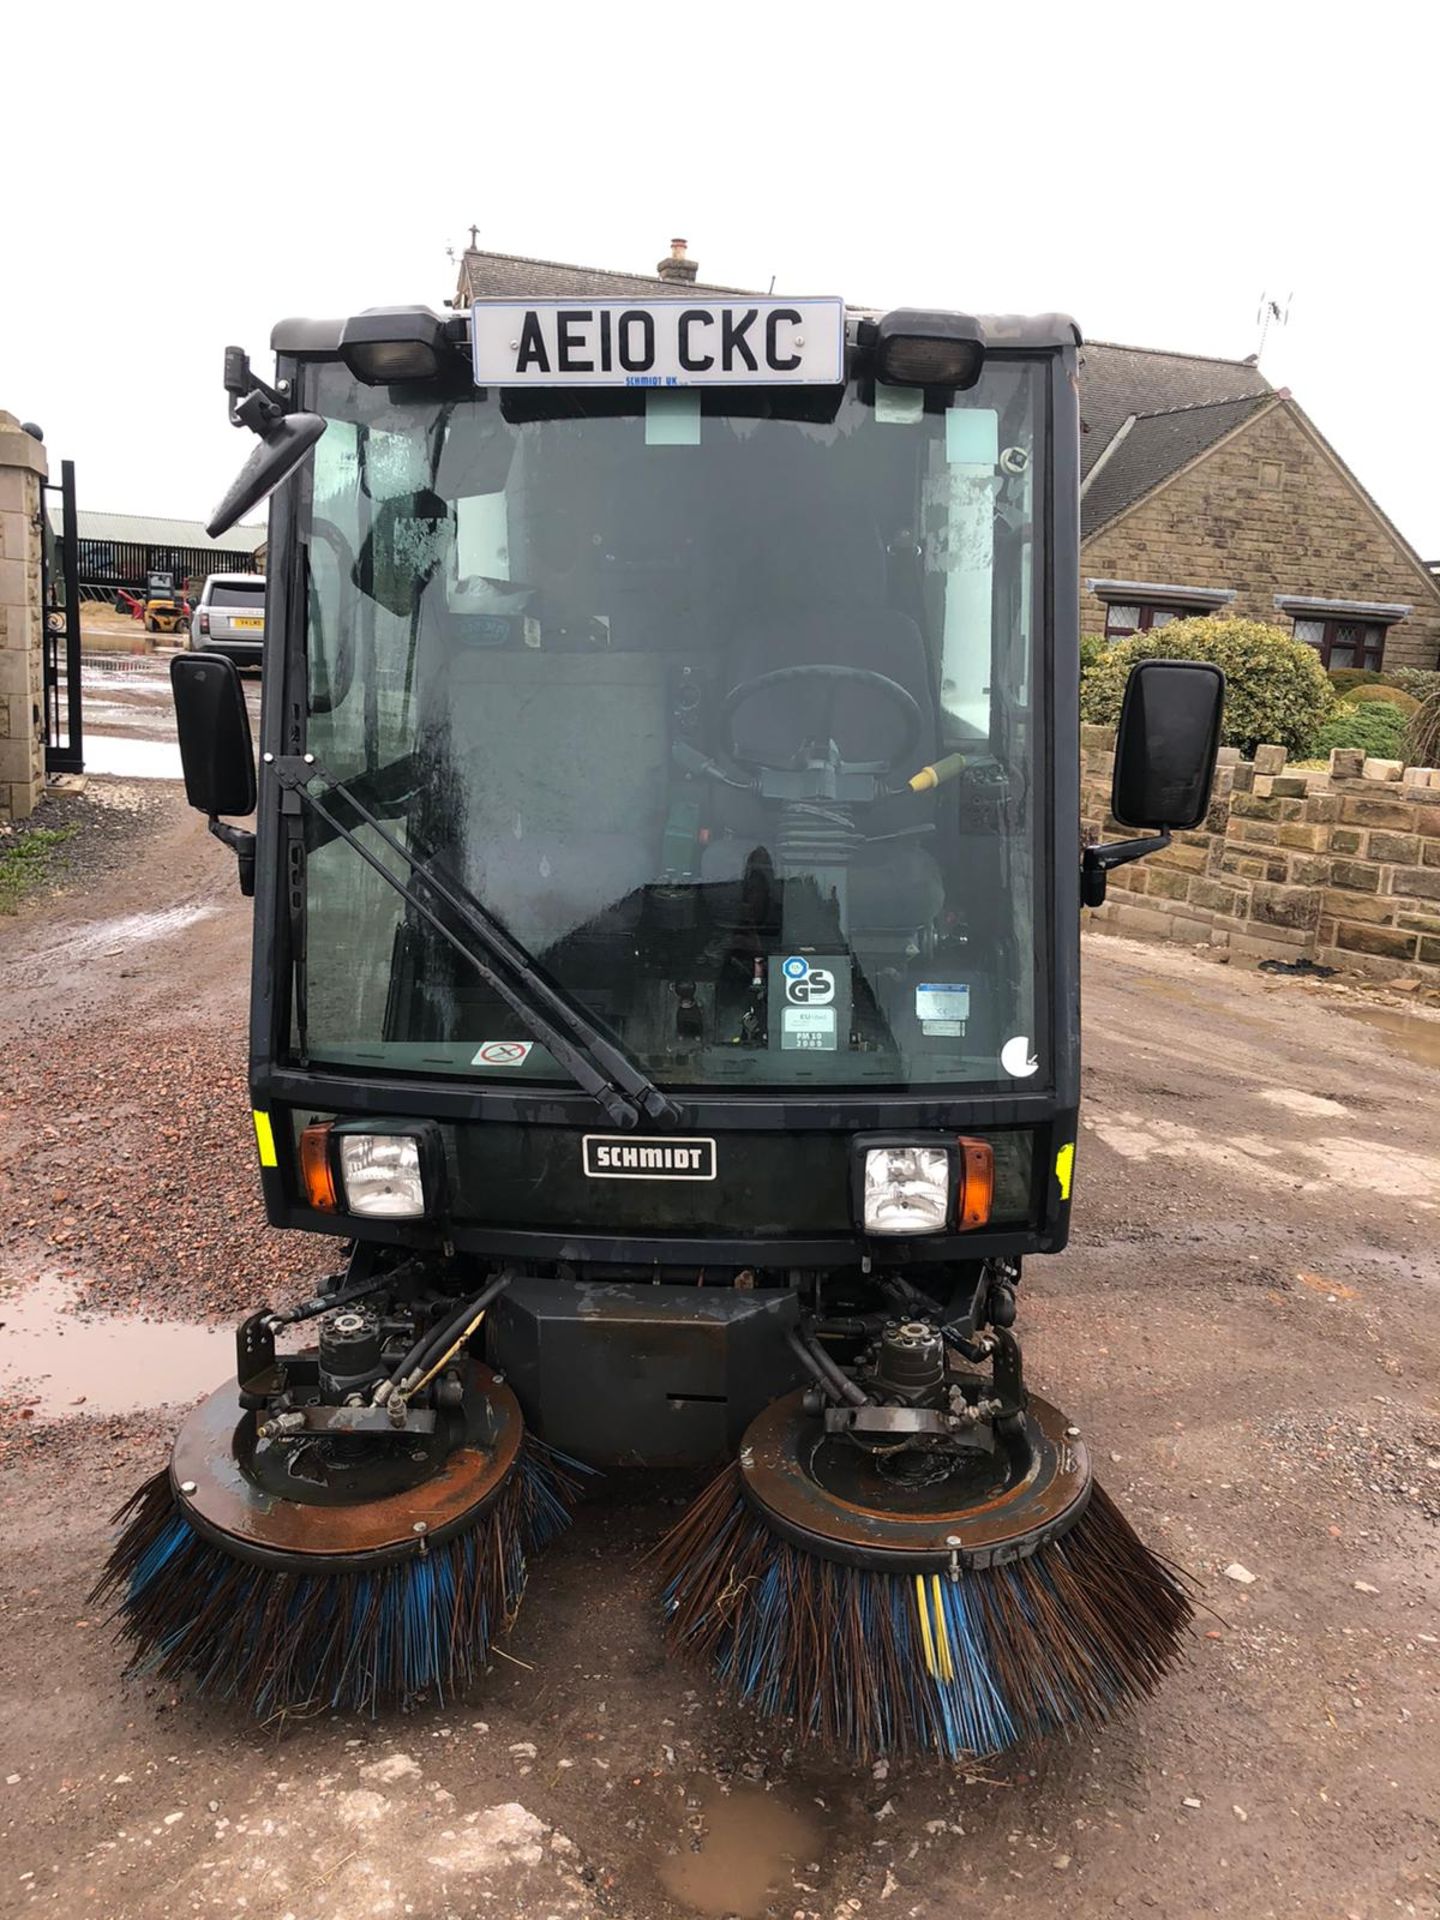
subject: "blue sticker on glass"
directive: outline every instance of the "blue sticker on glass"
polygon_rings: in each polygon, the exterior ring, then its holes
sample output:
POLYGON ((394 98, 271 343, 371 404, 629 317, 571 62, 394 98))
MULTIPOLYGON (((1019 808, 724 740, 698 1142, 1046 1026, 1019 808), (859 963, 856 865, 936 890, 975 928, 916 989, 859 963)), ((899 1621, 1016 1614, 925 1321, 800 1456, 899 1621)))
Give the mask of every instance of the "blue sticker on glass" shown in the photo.
POLYGON ((998 412, 956 404, 946 411, 946 458, 949 463, 993 469, 998 459, 998 412))

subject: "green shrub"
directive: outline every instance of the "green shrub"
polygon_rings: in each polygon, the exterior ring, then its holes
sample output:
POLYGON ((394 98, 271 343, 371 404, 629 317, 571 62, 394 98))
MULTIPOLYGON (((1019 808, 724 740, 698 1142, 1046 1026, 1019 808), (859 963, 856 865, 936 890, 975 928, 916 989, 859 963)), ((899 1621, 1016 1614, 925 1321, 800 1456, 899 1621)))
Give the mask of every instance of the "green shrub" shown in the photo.
POLYGON ((1102 659, 1108 650, 1110 643, 1101 635, 1082 635, 1080 642, 1080 664, 1082 677, 1102 659))
POLYGON ((1404 714, 1388 703, 1347 701, 1341 704, 1315 737, 1312 750, 1316 756, 1325 756, 1334 748, 1360 748, 1369 756, 1384 759, 1403 759, 1407 720, 1404 714))
POLYGON ((1390 684, 1371 684, 1356 687, 1344 697, 1345 704, 1360 704, 1379 702, 1391 705, 1408 718, 1420 705, 1419 700, 1412 694, 1390 684))
POLYGON ((1440 766, 1440 675, 1436 675, 1437 685, 1421 702, 1407 724, 1404 745, 1404 756, 1411 765, 1430 767, 1440 766))
POLYGON ((1385 676, 1389 682, 1422 701, 1432 694, 1440 690, 1440 670, 1429 670, 1411 667, 1398 667, 1385 676))
POLYGON ((1228 680, 1222 740, 1249 755, 1259 743, 1283 744, 1297 757, 1304 754, 1335 706, 1335 695, 1316 651, 1280 628, 1261 622, 1210 616, 1177 622, 1114 644, 1082 679, 1081 714, 1086 722, 1113 726, 1117 719, 1130 666, 1145 658, 1205 659, 1221 667, 1228 680))
POLYGON ((1348 696, 1358 687, 1381 683, 1386 677, 1381 671, 1368 669, 1341 668, 1329 670, 1328 676, 1338 696, 1343 699, 1348 696))

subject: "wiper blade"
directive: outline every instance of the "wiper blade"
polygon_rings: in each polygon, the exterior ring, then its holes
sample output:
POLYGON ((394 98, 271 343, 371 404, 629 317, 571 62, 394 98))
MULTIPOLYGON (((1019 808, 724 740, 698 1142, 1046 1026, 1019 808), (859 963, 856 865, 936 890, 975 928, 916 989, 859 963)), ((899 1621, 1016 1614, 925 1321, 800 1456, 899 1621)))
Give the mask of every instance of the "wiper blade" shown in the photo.
POLYGON ((436 870, 430 857, 408 850, 342 781, 310 756, 266 757, 286 794, 292 794, 360 855, 422 919, 463 957, 524 1025, 599 1105, 613 1125, 628 1131, 638 1126, 642 1116, 663 1127, 677 1126, 681 1110, 591 1019, 580 1006, 542 975, 522 945, 464 887, 436 870), (417 876, 469 936, 463 940, 416 887, 393 872, 311 786, 317 780, 417 876))

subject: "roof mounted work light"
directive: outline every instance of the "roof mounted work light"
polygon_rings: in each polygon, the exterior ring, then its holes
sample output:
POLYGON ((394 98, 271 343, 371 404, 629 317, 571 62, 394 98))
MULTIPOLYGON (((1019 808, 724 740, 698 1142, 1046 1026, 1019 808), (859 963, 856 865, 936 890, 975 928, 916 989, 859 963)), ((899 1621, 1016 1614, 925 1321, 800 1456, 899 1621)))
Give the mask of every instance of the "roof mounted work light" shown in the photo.
POLYGON ((985 335, 981 322, 968 315, 937 311, 902 309, 886 314, 877 324, 875 339, 876 378, 890 385, 933 386, 963 391, 973 386, 980 376, 985 356, 985 335))
POLYGON ((339 353, 352 374, 364 384, 385 385, 431 380, 443 372, 455 356, 446 322, 429 309, 419 305, 371 309, 346 319, 340 332, 339 353))

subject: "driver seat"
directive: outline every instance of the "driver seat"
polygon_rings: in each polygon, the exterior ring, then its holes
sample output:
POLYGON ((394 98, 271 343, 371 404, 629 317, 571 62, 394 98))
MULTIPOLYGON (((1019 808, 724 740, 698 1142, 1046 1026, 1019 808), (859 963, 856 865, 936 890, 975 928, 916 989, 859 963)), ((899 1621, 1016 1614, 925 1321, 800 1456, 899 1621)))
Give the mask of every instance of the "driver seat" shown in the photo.
MULTIPOLYGON (((750 614, 736 629, 724 691, 779 668, 815 664, 849 666, 887 676, 914 697, 923 718, 911 765, 896 762, 908 725, 897 704, 878 688, 857 683, 822 692, 816 682, 797 681, 745 702, 734 717, 735 742, 751 758, 786 766, 816 729, 817 716, 829 713, 828 729, 845 761, 895 763, 888 778, 898 785, 940 754, 935 699, 924 641, 912 619, 884 605, 885 555, 873 525, 841 543, 833 524, 800 527, 768 548, 785 563, 769 581, 756 569, 765 612, 750 614)), ((851 857, 848 893, 851 932, 902 933, 928 925, 943 905, 944 887, 926 832, 934 820, 934 795, 902 792, 853 809, 854 825, 868 837, 851 857)), ((712 839, 702 861, 702 879, 719 883, 742 879, 751 851, 765 845, 775 832, 778 810, 755 795, 720 786, 711 790, 712 839)))

